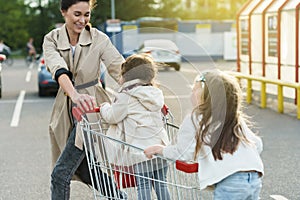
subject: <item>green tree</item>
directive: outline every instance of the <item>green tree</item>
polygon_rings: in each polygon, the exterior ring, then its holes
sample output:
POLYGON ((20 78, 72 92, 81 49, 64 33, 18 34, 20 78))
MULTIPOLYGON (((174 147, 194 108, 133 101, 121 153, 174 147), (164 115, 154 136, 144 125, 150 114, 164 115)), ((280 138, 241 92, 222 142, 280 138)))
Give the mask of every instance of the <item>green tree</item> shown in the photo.
POLYGON ((155 16, 166 18, 181 18, 182 16, 178 14, 183 12, 181 4, 182 0, 171 0, 173 1, 167 0, 159 0, 161 1, 157 1, 158 5, 155 11, 155 16))
POLYGON ((13 51, 24 47, 24 42, 25 42, 27 37, 28 37, 27 29, 27 25, 28 21, 25 13, 26 9, 22 1, 18 0, 10 0, 8 1, 0 1, 0 22, 1 20, 0 38, 4 40, 5 43, 11 47, 13 51))
MULTIPOLYGON (((42 45, 44 35, 54 28, 56 23, 63 23, 64 21, 61 15, 59 7, 60 1, 56 0, 6 0, 8 1, 0 0, 0 21, 2 27, 0 31, 0 38, 14 50, 21 49, 25 49, 25 44, 30 36, 36 39, 34 43, 38 50, 40 50, 42 45)), ((224 0, 220 1, 212 0, 189 0, 189 2, 186 6, 193 5, 193 7, 186 9, 183 5, 181 0, 115 0, 115 14, 116 18, 126 21, 136 20, 141 17, 162 17, 167 18, 196 19, 204 20, 209 19, 217 20, 228 19, 235 19, 237 12, 246 1, 247 0, 224 0), (221 2, 224 3, 230 3, 230 9, 217 5, 221 2)), ((98 0, 98 6, 93 10, 91 22, 93 25, 98 27, 111 17, 111 0, 98 0)))
POLYGON ((141 17, 149 16, 153 16, 155 13, 155 8, 154 8, 157 4, 155 0, 116 0, 116 17, 125 21, 134 20, 141 17))
MULTIPOLYGON (((155 16, 156 12, 155 6, 157 5, 157 0, 115 0, 115 16, 117 19, 121 19, 123 21, 128 21, 135 20, 141 17, 150 16, 155 16)), ((104 23, 107 19, 111 19, 111 0, 101 1, 98 0, 97 7, 93 10, 92 17, 91 21, 93 25, 98 27, 104 23)))
POLYGON ((247 0, 194 0, 189 0, 194 6, 194 7, 184 11, 182 15, 183 17, 181 18, 186 19, 209 20, 219 20, 230 19, 234 20, 236 16, 236 14, 241 7, 247 0), (227 4, 229 4, 229 8, 228 9, 227 4))
POLYGON ((55 0, 48 0, 47 4, 42 4, 44 3, 40 0, 29 0, 27 4, 28 22, 27 31, 29 36, 34 38, 34 44, 39 52, 41 51, 44 35, 50 31, 54 27, 56 23, 63 22, 63 20, 59 10, 59 1, 55 0))

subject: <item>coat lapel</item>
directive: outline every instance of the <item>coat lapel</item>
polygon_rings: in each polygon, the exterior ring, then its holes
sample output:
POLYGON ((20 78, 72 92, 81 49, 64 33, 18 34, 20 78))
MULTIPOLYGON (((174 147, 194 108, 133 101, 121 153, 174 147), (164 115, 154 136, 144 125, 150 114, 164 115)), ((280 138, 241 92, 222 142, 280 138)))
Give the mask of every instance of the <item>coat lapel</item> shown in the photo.
POLYGON ((79 37, 79 39, 78 43, 76 47, 74 58, 74 65, 76 68, 76 70, 78 66, 77 66, 79 59, 81 53, 82 47, 90 45, 92 40, 90 32, 88 30, 84 29, 81 33, 79 37))
POLYGON ((74 66, 74 62, 72 62, 73 58, 72 52, 71 49, 67 32, 66 27, 64 24, 60 29, 58 37, 59 37, 57 41, 57 49, 62 52, 68 51, 67 52, 69 53, 66 55, 65 53, 64 56, 69 56, 68 57, 68 60, 71 61, 67 63, 69 68, 69 70, 73 72, 74 66))
POLYGON ((70 45, 68 36, 65 25, 63 25, 60 29, 59 33, 59 37, 57 41, 57 49, 60 50, 66 50, 70 49, 70 45))
POLYGON ((57 41, 57 46, 58 50, 64 51, 69 50, 69 60, 74 62, 70 62, 70 69, 77 69, 80 56, 83 45, 84 46, 90 45, 92 41, 91 35, 89 31, 85 29, 84 29, 80 35, 78 43, 76 46, 74 58, 73 57, 70 45, 68 36, 65 25, 63 25, 60 29, 59 33, 59 37, 57 41))

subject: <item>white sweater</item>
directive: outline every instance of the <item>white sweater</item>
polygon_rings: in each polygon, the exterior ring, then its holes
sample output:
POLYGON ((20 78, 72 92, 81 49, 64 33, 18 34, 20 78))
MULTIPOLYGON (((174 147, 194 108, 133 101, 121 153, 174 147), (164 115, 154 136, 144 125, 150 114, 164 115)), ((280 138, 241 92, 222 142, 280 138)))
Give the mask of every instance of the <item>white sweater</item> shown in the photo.
MULTIPOLYGON (((262 140, 257 136, 247 127, 246 123, 242 123, 242 128, 246 136, 252 143, 250 144, 241 142, 237 150, 232 154, 223 154, 223 160, 219 160, 215 161, 210 147, 206 145, 201 148, 200 152, 201 152, 197 159, 198 163, 199 163, 198 174, 200 186, 200 189, 204 189, 208 186, 214 185, 223 179, 232 174, 239 171, 247 171, 254 170, 259 172, 264 173, 264 169, 262 161, 259 154, 261 153, 263 147, 262 140)), ((189 161, 193 160, 194 152, 196 143, 195 138, 196 129, 193 123, 190 114, 184 120, 180 128, 178 133, 177 144, 165 147, 163 151, 163 155, 168 158, 173 159, 180 160, 189 161)))
MULTIPOLYGON (((103 119, 110 124, 107 135, 116 139, 122 140, 132 145, 143 149, 148 146, 156 144, 168 145, 169 141, 168 136, 163 123, 161 109, 164 104, 164 98, 161 90, 152 86, 142 86, 144 83, 137 79, 124 83, 120 89, 120 91, 116 96, 115 102, 111 104, 103 103, 100 110, 103 119)), ((127 147, 131 151, 121 150, 125 147, 119 143, 111 141, 106 141, 105 146, 111 162, 120 165, 130 165, 147 160, 148 160, 144 153, 142 151, 127 147)))

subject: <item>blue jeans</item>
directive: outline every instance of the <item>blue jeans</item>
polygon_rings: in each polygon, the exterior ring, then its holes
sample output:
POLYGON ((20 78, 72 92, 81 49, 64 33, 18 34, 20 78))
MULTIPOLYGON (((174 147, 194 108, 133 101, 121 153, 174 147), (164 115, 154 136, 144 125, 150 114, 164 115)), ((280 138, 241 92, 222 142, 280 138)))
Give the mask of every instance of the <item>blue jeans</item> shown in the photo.
MULTIPOLYGON (((85 151, 81 150, 75 146, 76 127, 74 127, 69 137, 65 148, 60 156, 57 161, 51 175, 51 200, 70 200, 70 186, 72 177, 75 173, 80 176, 83 182, 89 185, 92 185, 92 183, 89 172, 86 158, 85 151)), ((101 169, 97 167, 97 174, 100 186, 100 189, 95 182, 97 181, 95 174, 93 174, 93 179, 96 189, 101 191, 104 196, 123 198, 119 191, 111 190, 117 188, 114 182, 109 175, 101 171, 101 169)))
POLYGON ((136 165, 135 166, 136 181, 138 196, 138 200, 151 200, 151 197, 152 185, 154 189, 158 200, 170 200, 170 197, 168 189, 166 182, 168 166, 165 163, 164 166, 154 167, 152 167, 156 165, 152 163, 147 161, 147 162, 140 163, 136 165), (163 181, 165 183, 159 182, 159 181, 163 181), (143 176, 141 177, 138 176, 143 176), (142 177, 147 177, 145 178, 142 177))
POLYGON ((259 199, 259 195, 262 187, 262 181, 257 172, 237 172, 227 177, 215 185, 214 196, 214 200, 257 200, 259 199))

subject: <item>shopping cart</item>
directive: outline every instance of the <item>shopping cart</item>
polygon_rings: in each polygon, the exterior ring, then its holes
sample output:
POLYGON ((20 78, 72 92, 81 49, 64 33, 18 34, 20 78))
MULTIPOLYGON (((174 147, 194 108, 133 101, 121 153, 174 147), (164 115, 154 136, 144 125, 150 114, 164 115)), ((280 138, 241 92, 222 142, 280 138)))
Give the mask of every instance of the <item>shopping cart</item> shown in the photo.
MULTIPOLYGON (((99 107, 90 113, 84 113, 78 108, 74 107, 72 111, 74 116, 80 124, 86 154, 89 167, 90 176, 91 176, 94 199, 138 199, 138 191, 136 184, 140 184, 150 183, 151 193, 151 197, 146 199, 186 199, 184 200, 206 199, 200 192, 197 175, 198 163, 187 163, 177 160, 170 160, 158 155, 150 160, 145 157, 142 149, 122 141, 116 139, 106 135, 106 132, 109 126, 99 115, 99 107), (98 113, 97 120, 92 122, 89 116, 92 112, 93 116, 98 113), (165 193, 160 191, 156 192, 157 188, 166 187, 169 192, 165 193), (167 177, 163 181, 162 177, 167 177)), ((164 121, 165 127, 168 132, 171 141, 174 141, 178 127, 173 124, 173 117, 166 105, 162 110, 162 117, 164 121)))

